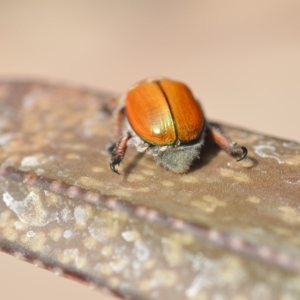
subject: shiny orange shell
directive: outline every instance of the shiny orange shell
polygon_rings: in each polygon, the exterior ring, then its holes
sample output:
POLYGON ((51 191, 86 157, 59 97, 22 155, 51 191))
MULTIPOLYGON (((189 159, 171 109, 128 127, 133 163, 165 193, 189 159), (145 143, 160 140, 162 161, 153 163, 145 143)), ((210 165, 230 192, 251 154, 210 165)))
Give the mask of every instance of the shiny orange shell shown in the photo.
POLYGON ((125 106, 127 117, 132 128, 141 138, 151 144, 162 146, 175 144, 178 140, 182 143, 188 143, 197 139, 200 135, 204 127, 204 117, 203 112, 199 104, 194 98, 188 87, 182 83, 166 79, 160 80, 144 81, 131 88, 128 93, 125 100, 125 106))

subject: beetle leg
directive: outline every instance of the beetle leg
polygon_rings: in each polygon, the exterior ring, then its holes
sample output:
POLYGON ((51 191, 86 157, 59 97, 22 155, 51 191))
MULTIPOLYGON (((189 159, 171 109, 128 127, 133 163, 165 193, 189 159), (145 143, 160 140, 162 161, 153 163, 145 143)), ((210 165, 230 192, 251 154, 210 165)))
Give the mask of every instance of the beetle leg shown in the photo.
POLYGON ((126 133, 128 134, 120 138, 118 142, 116 144, 112 152, 110 163, 110 167, 112 171, 118 174, 120 174, 116 168, 115 167, 121 163, 125 155, 127 148, 127 143, 128 141, 131 137, 130 133, 126 133))
POLYGON ((118 110, 115 116, 114 127, 114 139, 117 140, 120 138, 122 130, 122 127, 125 115, 125 109, 123 106, 122 108, 118 110))
POLYGON ((217 127, 209 125, 208 130, 209 135, 212 139, 219 147, 223 149, 231 155, 235 157, 237 157, 237 161, 239 161, 245 158, 246 157, 248 152, 246 147, 242 146, 239 146, 236 142, 231 140, 222 133, 217 127))

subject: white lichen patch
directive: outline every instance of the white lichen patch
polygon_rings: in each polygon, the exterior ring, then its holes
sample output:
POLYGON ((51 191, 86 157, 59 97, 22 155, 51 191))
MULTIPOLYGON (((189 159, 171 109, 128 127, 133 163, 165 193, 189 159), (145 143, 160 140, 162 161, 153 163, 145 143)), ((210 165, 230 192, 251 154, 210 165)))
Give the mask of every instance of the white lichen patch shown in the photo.
POLYGON ((57 226, 53 228, 48 232, 49 237, 54 241, 57 242, 61 239, 63 235, 63 231, 61 227, 57 226))
POLYGON ((225 260, 220 263, 219 270, 219 279, 225 284, 231 285, 234 281, 238 286, 239 283, 243 283, 241 282, 248 279, 246 278, 245 277, 245 273, 243 270, 243 266, 242 261, 238 258, 232 257, 224 259, 225 260))
POLYGON ((97 248, 98 248, 99 244, 97 240, 90 236, 88 236, 83 239, 83 243, 84 247, 88 250, 93 250, 97 248))
POLYGON ((132 252, 135 256, 139 262, 143 262, 144 261, 148 258, 150 254, 150 250, 144 242, 140 240, 138 240, 134 242, 134 249, 133 247, 132 252))
POLYGON ((217 207, 216 205, 213 205, 209 203, 202 201, 196 200, 194 200, 190 202, 190 205, 195 208, 200 210, 206 213, 210 213, 214 212, 217 207))
POLYGON ((0 211, 0 229, 6 227, 8 222, 11 218, 12 213, 11 210, 5 209, 7 210, 0 211))
POLYGON ((178 280, 178 274, 175 270, 167 269, 156 269, 153 274, 153 277, 156 283, 156 287, 161 286, 170 288, 177 284, 178 280))
POLYGON ((146 180, 144 176, 139 174, 130 174, 130 176, 128 178, 128 182, 132 182, 146 180))
POLYGON ((61 197, 55 194, 45 190, 44 193, 47 198, 45 199, 47 199, 47 203, 50 205, 57 205, 57 203, 61 201, 61 197))
POLYGON ((150 192, 151 189, 150 188, 145 186, 146 187, 140 187, 135 189, 136 192, 146 193, 150 192))
POLYGON ((220 168, 220 175, 224 177, 230 178, 238 182, 242 182, 247 183, 251 182, 250 178, 247 174, 240 172, 235 171, 230 169, 226 169, 222 168, 221 170, 220 168))
POLYGON ((298 184, 300 185, 300 179, 298 180, 294 180, 296 181, 290 180, 286 180, 286 183, 291 184, 293 185, 298 184))
POLYGON ((149 176, 154 176, 155 175, 155 171, 153 170, 148 169, 144 169, 141 171, 144 175, 149 176))
POLYGON ((157 286, 156 282, 152 279, 146 278, 148 279, 143 279, 139 281, 139 288, 142 292, 147 293, 153 289, 157 287, 157 286))
POLYGON ((185 246, 192 245, 195 241, 195 236, 193 234, 187 233, 183 233, 175 232, 170 235, 169 234, 169 238, 180 245, 185 246))
POLYGON ((6 134, 1 134, 0 137, 0 146, 6 146, 6 145, 9 141, 13 139, 13 134, 8 133, 6 134))
POLYGON ((138 239, 139 239, 140 236, 139 232, 132 230, 130 231, 125 231, 121 233, 121 235, 125 241, 130 242, 132 242, 138 239))
POLYGON ((75 153, 68 153, 70 154, 66 154, 65 158, 68 160, 79 160, 80 159, 80 155, 79 155, 75 153))
POLYGON ((37 168, 35 171, 36 174, 40 176, 44 174, 45 172, 45 170, 41 168, 37 168))
POLYGON ((69 221, 74 219, 73 213, 72 213, 71 209, 67 206, 62 209, 61 210, 60 212, 61 220, 66 223, 69 222, 69 221))
POLYGON ((36 232, 32 230, 28 230, 30 231, 27 231, 26 235, 28 235, 26 236, 30 238, 35 236, 36 232))
POLYGON ((7 191, 3 195, 3 200, 8 207, 18 216, 19 220, 29 225, 34 226, 45 226, 50 222, 54 221, 58 219, 57 212, 50 214, 43 208, 43 204, 38 193, 30 192, 23 200, 19 201, 15 200, 7 191))
POLYGON ((119 231, 120 229, 117 221, 113 219, 112 214, 109 212, 106 213, 101 215, 101 217, 95 217, 94 221, 92 223, 88 228, 88 230, 91 236, 101 243, 107 243, 111 241, 111 239, 112 239, 119 235, 119 231))
POLYGON ((44 250, 46 246, 47 237, 45 233, 41 231, 34 231, 34 234, 32 230, 30 231, 29 231, 21 236, 21 242, 27 245, 33 251, 40 251, 38 252, 44 251, 44 250))
POLYGON ((300 222, 300 211, 292 207, 288 206, 282 206, 278 208, 280 211, 281 212, 280 216, 287 222, 294 224, 299 224, 300 222))
POLYGON ((72 264, 79 268, 83 268, 86 265, 87 261, 85 257, 80 255, 79 252, 79 250, 75 248, 69 248, 71 249, 66 249, 61 253, 58 256, 58 261, 62 263, 63 264, 72 264))
POLYGON ((199 182, 199 179, 195 176, 185 175, 181 177, 180 176, 180 180, 184 182, 185 183, 191 183, 191 184, 199 182))
POLYGON ((149 270, 153 269, 156 265, 156 263, 157 263, 155 259, 150 258, 148 259, 144 262, 143 266, 145 270, 149 270))
POLYGON ((76 223, 78 223, 80 225, 85 225, 87 221, 91 216, 91 208, 87 206, 82 206, 78 205, 80 206, 76 206, 74 210, 74 216, 76 223))
POLYGON ((112 269, 114 273, 119 273, 123 271, 130 263, 130 261, 128 257, 124 256, 117 259, 113 260, 109 263, 111 268, 112 269))
POLYGON ((129 190, 130 190, 134 191, 133 190, 132 188, 128 188, 128 190, 123 190, 125 189, 119 189, 113 190, 113 195, 116 196, 120 197, 121 198, 123 197, 129 199, 127 198, 132 198, 132 194, 129 190))
POLYGON ((79 178, 78 183, 82 184, 86 188, 95 188, 103 186, 103 182, 100 181, 92 178, 90 177, 83 176, 79 178))
POLYGON ((63 237, 66 239, 70 239, 72 237, 73 233, 73 231, 71 230, 65 230, 63 233, 63 237))
MULTIPOLYGON (((225 257, 220 260, 215 261, 208 258, 204 256, 199 256, 196 260, 197 268, 193 267, 193 271, 194 270, 198 272, 193 276, 193 279, 190 284, 185 290, 185 296, 190 299, 211 299, 206 297, 208 292, 211 296, 212 289, 215 286, 232 286, 233 288, 236 286, 240 286, 245 283, 246 277, 245 279, 243 266, 239 258, 225 257), (219 276, 215 276, 215 274, 219 274, 219 276)), ((224 299, 221 295, 214 294, 213 299, 224 299)), ((252 298, 255 299, 260 299, 258 298, 252 298)))
POLYGON ((2 234, 3 238, 7 239, 7 240, 12 242, 17 240, 18 238, 18 231, 13 228, 9 227, 2 229, 2 234))
POLYGON ((114 249, 112 245, 105 245, 101 248, 100 252, 103 257, 111 257, 113 253, 114 249))
POLYGON ((286 164, 293 165, 300 165, 300 155, 295 155, 288 157, 284 158, 284 160, 283 160, 286 164))
POLYGON ((105 171, 103 167, 96 166, 92 168, 92 172, 97 173, 101 173, 105 171))
POLYGON ((162 185, 166 187, 173 187, 174 186, 174 182, 165 180, 164 180, 160 182, 161 184, 162 185))
POLYGON ((14 226, 16 230, 20 231, 24 231, 28 229, 28 225, 23 222, 19 221, 15 221, 17 222, 14 222, 14 226))
POLYGON ((116 288, 115 289, 119 287, 121 283, 120 279, 118 277, 114 276, 110 276, 107 281, 109 286, 112 288, 116 288))
POLYGON ((211 213, 215 211, 218 208, 227 206, 227 203, 218 199, 217 198, 210 195, 204 195, 202 198, 203 201, 199 201, 199 199, 191 201, 190 204, 191 206, 201 210, 206 213, 211 213))
POLYGON ((39 159, 37 157, 33 156, 26 156, 28 157, 24 157, 21 162, 21 167, 22 169, 36 167, 40 165, 39 159))
POLYGON ((166 261, 170 267, 178 267, 182 265, 184 260, 182 248, 183 247, 172 239, 168 238, 162 238, 161 241, 162 245, 162 249, 164 257, 166 261))
POLYGON ((284 162, 283 158, 280 154, 276 152, 276 147, 272 145, 254 145, 253 147, 256 154, 261 157, 264 158, 271 158, 277 160, 277 161, 279 164, 283 164, 284 162))
POLYGON ((70 170, 68 169, 63 169, 65 170, 60 170, 57 172, 57 176, 60 177, 66 177, 64 178, 70 177, 70 170))
MULTIPOLYGON (((13 166, 19 163, 21 159, 21 155, 19 154, 11 154, 10 156, 6 158, 4 164, 7 166, 13 166)), ((20 145, 17 146, 20 147, 20 145)))
POLYGON ((99 272, 103 275, 108 276, 112 275, 113 272, 109 263, 107 261, 106 263, 96 264, 94 268, 95 271, 99 272))
POLYGON ((193 299, 197 296, 202 289, 207 283, 207 279, 205 277, 205 273, 201 273, 194 277, 194 278, 192 282, 185 291, 185 292, 186 297, 193 299))
POLYGON ((208 195, 205 195, 201 198, 205 201, 217 207, 226 207, 227 205, 227 203, 216 198, 216 197, 208 195))
POLYGON ((257 197, 251 196, 250 196, 246 198, 246 201, 257 204, 261 202, 261 199, 257 197))
POLYGON ((282 146, 286 148, 300 151, 300 143, 298 142, 290 141, 286 141, 282 143, 282 146))

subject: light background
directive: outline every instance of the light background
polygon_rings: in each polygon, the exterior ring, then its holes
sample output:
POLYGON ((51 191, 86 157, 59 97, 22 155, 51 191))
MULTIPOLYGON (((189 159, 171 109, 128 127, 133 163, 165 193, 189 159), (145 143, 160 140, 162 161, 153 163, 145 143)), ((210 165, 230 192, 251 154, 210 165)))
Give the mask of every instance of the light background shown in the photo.
MULTIPOLYGON (((135 1, 43 0, 0 0, 0 77, 48 79, 122 93, 132 84, 148 76, 165 76, 186 82, 201 101, 208 118, 280 137, 300 141, 299 129, 300 91, 300 1, 260 1, 256 0, 242 1, 177 1, 139 0, 135 1)), ((91 299, 104 299, 84 286, 65 279, 59 278, 50 273, 20 262, 6 255, 0 254, 0 280, 1 298, 17 299, 21 296, 26 299, 61 299, 64 295, 74 300, 86 298, 91 299)))

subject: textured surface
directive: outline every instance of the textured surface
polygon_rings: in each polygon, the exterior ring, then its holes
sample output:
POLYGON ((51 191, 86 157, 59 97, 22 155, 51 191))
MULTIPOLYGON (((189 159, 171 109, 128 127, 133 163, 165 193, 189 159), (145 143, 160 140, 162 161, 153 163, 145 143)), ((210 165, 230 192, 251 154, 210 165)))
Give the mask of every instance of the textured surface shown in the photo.
POLYGON ((1 165, 0 206, 0 243, 2 250, 24 258, 59 273, 74 277, 97 286, 106 287, 122 296, 128 295, 135 299, 205 299, 210 296, 223 295, 225 299, 289 299, 300 295, 300 238, 298 234, 300 219, 298 203, 300 187, 300 144, 276 139, 247 131, 224 127, 227 133, 238 142, 248 147, 249 159, 237 163, 225 153, 208 144, 204 150, 201 159, 187 175, 175 175, 156 166, 151 158, 137 154, 134 149, 130 149, 124 161, 121 177, 112 173, 108 168, 109 156, 105 149, 111 138, 111 119, 108 112, 108 95, 44 84, 2 82, 0 86, 0 161, 1 165))

